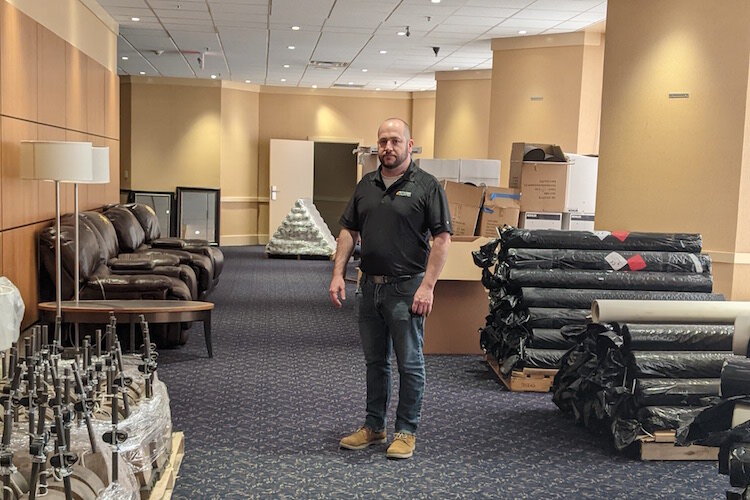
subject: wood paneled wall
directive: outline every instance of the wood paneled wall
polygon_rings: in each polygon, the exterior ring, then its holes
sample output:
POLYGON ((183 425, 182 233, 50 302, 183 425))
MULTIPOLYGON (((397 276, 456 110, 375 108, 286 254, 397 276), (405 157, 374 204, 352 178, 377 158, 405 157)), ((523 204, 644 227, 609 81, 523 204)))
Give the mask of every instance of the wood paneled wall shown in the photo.
MULTIPOLYGON (((37 320, 39 258, 37 254, 37 234, 43 228, 55 222, 55 192, 54 183, 19 179, 19 157, 20 141, 28 139, 90 141, 96 146, 110 146, 110 184, 79 186, 79 206, 81 210, 95 209, 119 200, 119 77, 87 55, 5 1, 0 0, 0 273, 8 277, 20 290, 26 306, 24 328, 37 320)), ((73 185, 61 186, 61 209, 64 214, 73 211, 73 185)))

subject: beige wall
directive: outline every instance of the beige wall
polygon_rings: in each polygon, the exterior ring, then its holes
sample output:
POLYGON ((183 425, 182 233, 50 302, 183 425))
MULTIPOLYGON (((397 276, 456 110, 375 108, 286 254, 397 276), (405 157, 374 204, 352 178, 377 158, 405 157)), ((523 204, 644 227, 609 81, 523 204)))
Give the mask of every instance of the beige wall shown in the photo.
POLYGON ((697 0, 631 1, 609 2, 608 11, 601 124, 599 180, 597 194, 597 227, 603 229, 701 232, 704 238, 704 246, 716 260, 716 289, 737 298, 750 299, 748 279, 737 280, 747 265, 731 266, 736 261, 750 262, 747 217, 750 213, 748 196, 740 195, 748 190, 748 71, 750 63, 750 3, 745 0, 726 0, 718 11, 714 3, 697 0), (668 99, 668 92, 689 92, 690 99, 668 99))
POLYGON ((412 119, 411 124, 412 134, 415 141, 415 146, 421 146, 423 151, 419 154, 414 156, 414 158, 434 158, 434 137, 436 114, 435 116, 436 102, 436 93, 431 91, 414 93, 412 101, 412 119))
POLYGON ((596 65, 602 61, 598 57, 604 37, 599 33, 576 32, 564 34, 501 39, 493 39, 493 62, 488 144, 488 157, 502 160, 501 184, 507 186, 511 146, 513 142, 538 142, 559 144, 567 152, 579 152, 579 136, 584 143, 582 153, 589 153, 595 149, 593 133, 599 121, 598 108, 591 103, 597 98, 582 95, 584 89, 590 92, 602 70, 596 65), (531 96, 542 97, 542 101, 532 101, 531 96))
POLYGON ((490 111, 490 99, 492 87, 492 72, 487 71, 470 71, 440 72, 436 73, 437 83, 434 132, 435 136, 435 158, 470 158, 483 159, 488 157, 488 146, 490 111))
POLYGON ((267 196, 259 197, 258 184, 258 141, 259 125, 258 121, 259 103, 258 88, 240 88, 221 88, 221 161, 220 174, 221 196, 221 228, 222 244, 254 244, 258 242, 258 215, 260 203, 267 203, 267 196))
POLYGON ((220 188, 222 118, 221 113, 222 90, 220 82, 211 83, 188 80, 123 77, 124 86, 129 86, 130 100, 129 124, 130 140, 129 158, 123 154, 123 161, 129 160, 129 164, 123 163, 122 169, 128 172, 132 189, 145 190, 174 191, 177 186, 220 188))

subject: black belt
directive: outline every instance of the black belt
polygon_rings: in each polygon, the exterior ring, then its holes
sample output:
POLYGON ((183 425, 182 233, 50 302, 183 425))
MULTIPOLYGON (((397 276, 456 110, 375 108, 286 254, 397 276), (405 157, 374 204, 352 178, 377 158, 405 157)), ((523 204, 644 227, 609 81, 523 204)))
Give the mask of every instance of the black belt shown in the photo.
POLYGON ((412 275, 389 276, 387 275, 373 275, 362 273, 362 280, 371 282, 375 284, 389 284, 407 281, 416 277, 422 276, 423 273, 412 275))

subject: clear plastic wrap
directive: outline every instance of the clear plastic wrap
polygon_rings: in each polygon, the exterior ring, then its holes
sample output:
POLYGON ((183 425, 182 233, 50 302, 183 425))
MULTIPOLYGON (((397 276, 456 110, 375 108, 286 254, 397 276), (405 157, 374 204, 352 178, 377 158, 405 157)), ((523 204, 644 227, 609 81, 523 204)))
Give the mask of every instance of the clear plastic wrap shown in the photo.
POLYGON ((507 288, 514 289, 528 287, 578 289, 636 290, 647 291, 670 291, 711 293, 713 289, 713 280, 711 274, 685 273, 648 272, 637 273, 612 271, 551 269, 547 270, 531 269, 510 269, 507 275, 507 288))
POLYGON ((274 255, 310 255, 329 256, 336 252, 336 241, 311 199, 298 199, 279 227, 275 231, 266 247, 266 253, 274 255))
POLYGON ((661 351, 657 352, 633 352, 630 367, 630 375, 635 378, 720 378, 722 367, 726 359, 731 359, 734 355, 730 352, 720 352, 661 351))
POLYGON ((711 261, 710 255, 684 252, 613 251, 607 250, 544 249, 528 248, 508 248, 503 252, 502 259, 509 268, 526 269, 569 269, 592 270, 636 271, 640 272, 701 273, 711 274, 711 261))
POLYGON ((700 234, 661 233, 654 233, 619 231, 598 231, 594 232, 584 231, 536 230, 506 228, 500 233, 502 249, 513 248, 555 248, 594 250, 627 250, 681 252, 700 253, 702 249, 702 238, 700 234))
POLYGON ((634 384, 634 397, 638 406, 703 406, 706 398, 715 398, 719 396, 720 384, 720 379, 675 379, 637 379, 634 384))
POLYGON ((619 330, 623 336, 626 349, 634 351, 731 351, 732 345, 733 325, 706 325, 696 324, 692 325, 640 324, 624 324, 619 326, 619 330))
POLYGON ((18 340, 20 331, 20 327, 25 311, 25 306, 18 288, 7 278, 0 276, 0 350, 4 351, 10 348, 13 342, 18 340))
POLYGON ((603 290, 547 288, 523 287, 518 296, 514 298, 510 296, 505 300, 514 307, 522 300, 523 305, 527 307, 565 308, 574 309, 583 309, 590 308, 594 300, 643 300, 656 301, 667 300, 690 301, 719 301, 724 300, 723 295, 692 292, 658 292, 627 290, 603 290))

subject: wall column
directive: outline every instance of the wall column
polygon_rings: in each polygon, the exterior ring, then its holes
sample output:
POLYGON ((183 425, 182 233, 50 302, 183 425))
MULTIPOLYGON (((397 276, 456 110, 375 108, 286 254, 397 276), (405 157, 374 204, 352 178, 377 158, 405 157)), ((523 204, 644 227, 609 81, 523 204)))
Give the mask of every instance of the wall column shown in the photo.
POLYGON ((718 11, 713 3, 698 0, 626 1, 615 0, 608 4, 601 124, 601 134, 596 226, 600 229, 703 233, 704 248, 714 259, 715 290, 735 299, 750 299, 750 104, 748 79, 750 63, 750 4, 745 0, 726 0, 718 11), (687 97, 670 99, 670 93, 684 93, 687 97))

